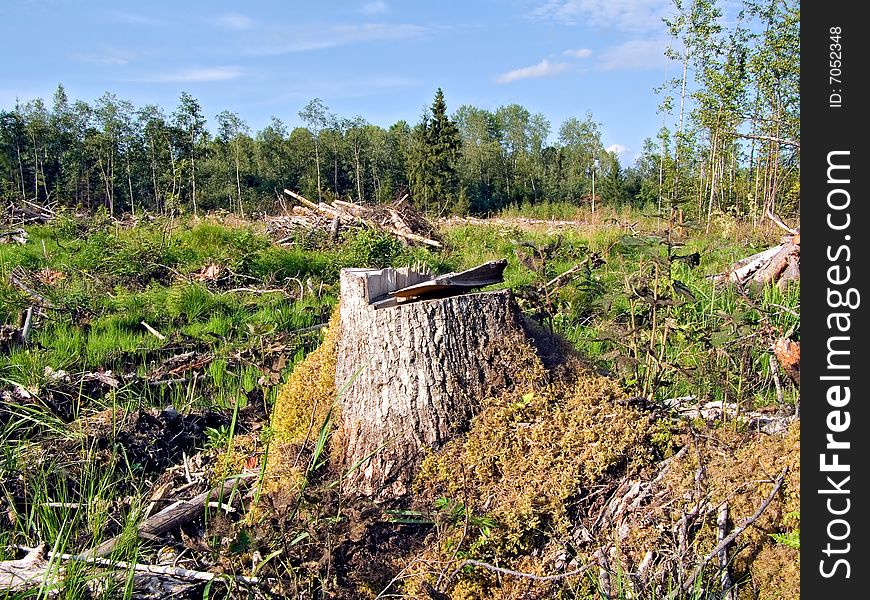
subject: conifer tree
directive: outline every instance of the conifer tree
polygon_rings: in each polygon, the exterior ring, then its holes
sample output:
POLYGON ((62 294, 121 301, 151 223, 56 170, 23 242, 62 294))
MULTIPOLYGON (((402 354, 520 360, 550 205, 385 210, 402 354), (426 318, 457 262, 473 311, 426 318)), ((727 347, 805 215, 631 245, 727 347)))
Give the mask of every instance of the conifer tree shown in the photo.
POLYGON ((443 215, 447 212, 456 195, 458 176, 457 166, 461 153, 461 139, 458 127, 448 116, 443 92, 439 87, 431 108, 425 112, 420 123, 415 127, 411 157, 411 187, 416 200, 427 210, 443 215))

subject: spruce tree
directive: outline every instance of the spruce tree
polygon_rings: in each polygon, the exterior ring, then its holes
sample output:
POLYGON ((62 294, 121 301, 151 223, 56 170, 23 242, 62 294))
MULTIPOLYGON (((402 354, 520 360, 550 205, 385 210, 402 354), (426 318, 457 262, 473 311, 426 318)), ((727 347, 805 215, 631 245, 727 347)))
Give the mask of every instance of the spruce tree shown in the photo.
POLYGON ((448 116, 443 92, 439 87, 431 108, 425 112, 420 123, 415 127, 412 153, 411 176, 411 185, 414 196, 424 209, 442 215, 446 213, 455 199, 458 181, 457 167, 461 152, 461 139, 458 127, 448 116))

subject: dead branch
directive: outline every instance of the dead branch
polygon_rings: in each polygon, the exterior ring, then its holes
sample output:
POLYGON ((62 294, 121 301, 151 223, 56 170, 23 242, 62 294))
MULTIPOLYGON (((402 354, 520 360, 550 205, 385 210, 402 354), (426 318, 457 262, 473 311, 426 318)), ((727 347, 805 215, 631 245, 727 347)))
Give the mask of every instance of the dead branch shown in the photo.
POLYGON ((142 320, 141 325, 150 333, 159 339, 159 340, 164 341, 167 339, 165 335, 162 334, 152 327, 146 321, 142 320))
POLYGON ((737 133, 736 136, 740 138, 761 141, 767 141, 793 147, 800 149, 800 144, 798 141, 770 136, 737 133))
POLYGON ((19 278, 19 277, 12 273, 9 273, 9 280, 11 285, 19 289, 32 298, 41 306, 47 308, 53 308, 53 304, 43 296, 32 289, 19 278))
POLYGON ((799 234, 799 229, 794 229, 786 225, 780 217, 775 214, 771 211, 770 207, 767 207, 765 213, 768 218, 780 227, 786 231, 793 235, 799 234))
MULTIPOLYGON (((244 479, 235 478, 226 480, 221 484, 189 500, 179 500, 139 524, 137 528, 137 534, 157 536, 167 532, 192 520, 204 511, 208 503, 214 499, 222 499, 236 487, 244 484, 244 479)), ((119 541, 121 536, 115 536, 93 549, 82 552, 79 556, 92 557, 102 557, 111 553, 119 541)))
MULTIPOLYGON (((728 549, 727 544, 719 553, 719 566, 721 571, 721 575, 720 579, 723 592, 723 600, 735 600, 735 596, 729 568, 728 549)), ((728 513, 728 504, 726 500, 720 507, 717 517, 717 538, 720 543, 724 540, 727 531, 728 513)))
POLYGON ((774 487, 769 496, 761 503, 755 513, 743 521, 731 531, 728 535, 723 538, 711 552, 704 556, 693 572, 682 585, 668 597, 673 600, 680 591, 686 592, 690 589, 707 564, 721 552, 729 546, 738 536, 761 516, 779 492, 789 468, 785 467, 775 482, 774 487))
MULTIPOLYGON (((123 570, 128 570, 195 581, 209 581, 218 577, 226 577, 228 575, 187 569, 169 565, 155 565, 139 563, 133 563, 89 556, 45 551, 45 543, 35 548, 22 547, 21 549, 28 551, 28 556, 19 562, 27 560, 34 552, 41 552, 44 559, 66 561, 72 561, 123 570)), ((235 581, 251 585, 259 583, 260 579, 255 577, 237 576, 231 576, 235 581)), ((0 582, 0 589, 2 589, 2 582, 0 582)))
POLYGON ((32 329, 33 321, 33 306, 27 307, 24 323, 21 330, 21 339, 22 343, 26 343, 32 329))
POLYGON ((474 566, 483 568, 501 574, 524 578, 539 581, 554 581, 582 574, 591 568, 598 565, 597 563, 585 565, 572 571, 544 576, 499 567, 483 562, 471 559, 466 559, 460 564, 448 578, 448 581, 452 579, 466 566, 474 566))

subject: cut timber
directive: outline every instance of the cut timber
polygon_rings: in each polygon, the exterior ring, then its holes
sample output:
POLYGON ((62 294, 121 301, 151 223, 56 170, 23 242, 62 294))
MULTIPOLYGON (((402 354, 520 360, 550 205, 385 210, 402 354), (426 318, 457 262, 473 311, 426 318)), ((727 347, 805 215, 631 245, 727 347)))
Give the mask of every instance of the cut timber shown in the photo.
POLYGON ((552 337, 525 321, 509 289, 419 301, 376 310, 371 301, 391 292, 426 280, 429 276, 406 269, 346 269, 341 272, 340 326, 336 370, 336 389, 346 387, 341 397, 340 461, 350 473, 345 482, 345 490, 379 499, 399 498, 408 492, 419 460, 429 449, 438 448, 456 434, 466 430, 483 399, 513 386, 529 373, 517 365, 517 357, 526 348, 536 364, 557 362, 559 353, 552 337))
POLYGON ((733 263, 727 271, 711 276, 714 281, 722 283, 734 283, 743 284, 752 282, 762 285, 772 283, 782 286, 792 280, 798 280, 800 276, 800 233, 798 229, 794 235, 785 236, 782 240, 780 245, 773 247, 733 263))
POLYGON ((303 230, 310 232, 321 230, 327 233, 331 242, 337 241, 339 227, 355 229, 368 229, 387 233, 396 237, 406 244, 422 244, 441 249, 442 243, 433 237, 437 235, 437 230, 422 214, 417 212, 403 199, 391 205, 365 205, 336 200, 329 204, 323 202, 315 203, 294 191, 285 188, 284 193, 299 204, 291 207, 287 215, 287 205, 283 195, 278 195, 286 214, 278 217, 267 217, 266 224, 271 237, 282 244, 293 243, 294 231, 303 230))

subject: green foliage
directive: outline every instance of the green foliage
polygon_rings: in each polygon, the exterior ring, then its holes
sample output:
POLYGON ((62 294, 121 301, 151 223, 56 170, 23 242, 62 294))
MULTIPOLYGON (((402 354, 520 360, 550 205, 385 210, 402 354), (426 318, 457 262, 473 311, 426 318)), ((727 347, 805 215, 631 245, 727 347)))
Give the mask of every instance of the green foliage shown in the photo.
POLYGON ((409 259, 410 255, 406 252, 402 243, 393 236, 385 233, 365 229, 354 235, 336 258, 342 266, 357 267, 382 268, 396 264, 402 259, 409 259))
MULTIPOLYGON (((796 525, 794 528, 784 533, 770 533, 771 536, 777 543, 793 549, 800 550, 800 528, 796 525)), ((800 511, 791 511, 784 516, 787 521, 792 521, 795 523, 799 523, 800 519, 800 511)))
POLYGON ((436 92, 431 109, 427 112, 414 130, 410 152, 411 189, 415 198, 424 210, 440 215, 446 214, 450 207, 450 203, 457 195, 457 164, 461 154, 461 140, 459 130, 455 122, 448 117, 443 93, 440 87, 436 92))

